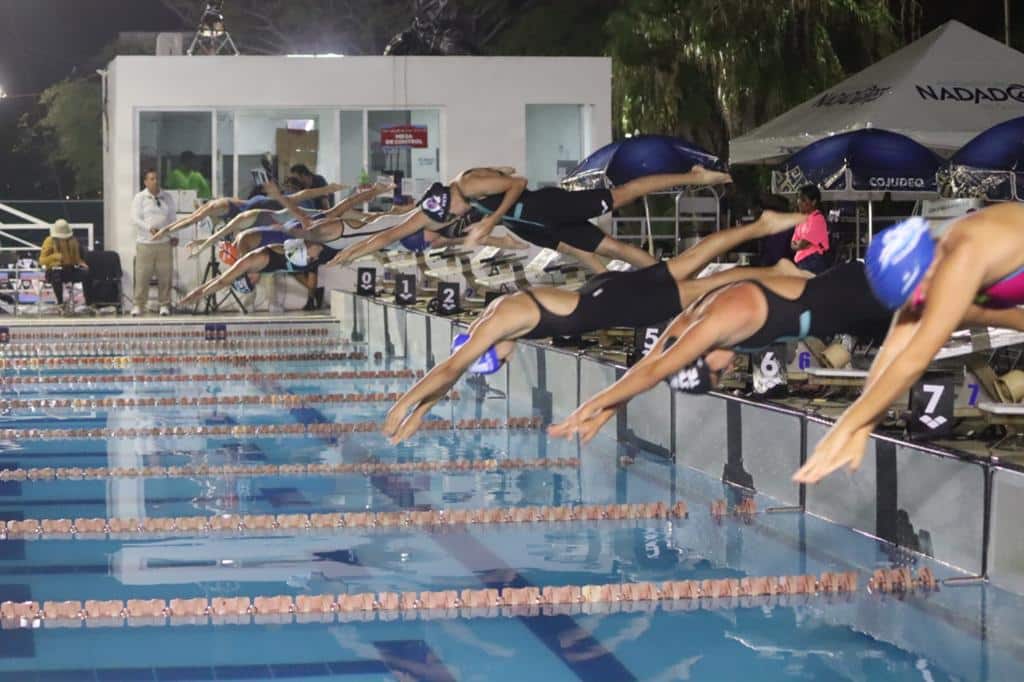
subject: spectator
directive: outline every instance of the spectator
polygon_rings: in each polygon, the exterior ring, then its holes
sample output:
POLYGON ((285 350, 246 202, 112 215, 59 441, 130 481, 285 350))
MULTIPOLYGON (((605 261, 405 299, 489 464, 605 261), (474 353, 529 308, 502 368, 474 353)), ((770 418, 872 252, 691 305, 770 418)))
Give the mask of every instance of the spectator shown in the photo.
POLYGON ((808 216, 806 220, 795 228, 790 248, 795 252, 794 261, 799 268, 818 274, 829 268, 829 262, 825 255, 829 250, 828 225, 820 209, 821 194, 815 185, 806 185, 800 189, 797 201, 798 211, 808 216))
POLYGON ((181 153, 178 167, 171 172, 166 185, 168 189, 183 190, 196 190, 198 198, 207 199, 212 198, 212 194, 210 184, 206 177, 196 168, 196 158, 193 152, 186 150, 181 153))
POLYGON ((175 220, 176 212, 172 196, 160 188, 159 176, 155 170, 149 169, 144 172, 144 189, 134 197, 131 212, 131 220, 137 231, 137 246, 134 277, 134 292, 132 316, 140 315, 148 303, 150 281, 155 271, 158 283, 160 315, 170 315, 171 291, 173 268, 173 247, 177 245, 177 239, 166 237, 154 239, 155 233, 175 220))
POLYGON ((38 263, 46 270, 46 280, 51 284, 58 305, 63 305, 64 282, 84 282, 87 278, 88 266, 81 255, 78 242, 74 237, 69 222, 60 218, 50 227, 50 234, 43 242, 38 263))
MULTIPOLYGON (((323 176, 313 173, 305 164, 295 164, 289 170, 290 174, 297 178, 303 189, 311 189, 327 186, 327 181, 323 176)), ((332 204, 331 197, 327 196, 311 200, 308 205, 303 205, 303 207, 321 211, 329 210, 332 204)))

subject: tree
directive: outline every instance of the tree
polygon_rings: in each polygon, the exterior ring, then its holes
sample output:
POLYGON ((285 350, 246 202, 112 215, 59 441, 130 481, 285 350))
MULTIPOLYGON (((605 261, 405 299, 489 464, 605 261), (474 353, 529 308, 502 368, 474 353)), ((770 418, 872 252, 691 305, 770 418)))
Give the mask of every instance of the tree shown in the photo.
POLYGON ((42 113, 34 120, 27 114, 19 125, 25 131, 21 145, 24 150, 32 149, 45 156, 54 167, 68 169, 73 180, 64 192, 79 195, 99 195, 103 188, 102 145, 102 109, 100 84, 97 79, 64 79, 48 88, 40 95, 39 109, 42 113))
POLYGON ((723 155, 729 139, 767 120, 884 56, 901 42, 901 34, 920 16, 917 0, 730 0, 633 0, 611 15, 608 26, 609 52, 614 59, 614 101, 616 125, 620 133, 655 132, 681 135, 723 155))

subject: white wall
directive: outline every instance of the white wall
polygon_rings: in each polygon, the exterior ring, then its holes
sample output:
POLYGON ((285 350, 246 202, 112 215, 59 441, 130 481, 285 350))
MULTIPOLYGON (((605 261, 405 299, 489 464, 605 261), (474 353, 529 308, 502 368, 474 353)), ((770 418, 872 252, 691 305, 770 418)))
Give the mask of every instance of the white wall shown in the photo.
MULTIPOLYGON (((430 108, 440 109, 441 177, 449 177, 465 168, 484 165, 509 165, 526 169, 526 103, 584 104, 590 148, 584 154, 611 141, 611 62, 605 58, 349 57, 333 59, 292 59, 284 57, 180 57, 120 56, 108 66, 108 148, 105 154, 105 215, 107 248, 120 251, 127 271, 134 253, 134 233, 128 222, 129 204, 138 184, 138 112, 145 109, 174 110, 204 109, 269 110, 293 109, 299 111, 363 107, 389 109, 430 108), (248 84, 259 82, 264 85, 255 89, 248 84)), ((328 175, 340 173, 341 153, 334 141, 334 148, 321 154, 325 162, 335 159, 328 175)), ((338 127, 321 116, 322 136, 329 126, 333 140, 339 140, 338 127)))

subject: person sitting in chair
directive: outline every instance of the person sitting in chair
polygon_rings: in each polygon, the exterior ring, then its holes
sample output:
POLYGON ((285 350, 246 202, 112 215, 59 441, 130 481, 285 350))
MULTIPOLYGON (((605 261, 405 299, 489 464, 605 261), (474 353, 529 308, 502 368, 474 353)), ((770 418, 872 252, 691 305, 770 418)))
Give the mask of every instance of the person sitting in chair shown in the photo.
POLYGON ((88 274, 88 266, 80 252, 78 241, 74 238, 71 227, 65 219, 59 219, 50 227, 50 235, 44 240, 38 262, 45 270, 46 281, 52 285, 57 304, 63 306, 63 284, 69 282, 85 282, 88 274))

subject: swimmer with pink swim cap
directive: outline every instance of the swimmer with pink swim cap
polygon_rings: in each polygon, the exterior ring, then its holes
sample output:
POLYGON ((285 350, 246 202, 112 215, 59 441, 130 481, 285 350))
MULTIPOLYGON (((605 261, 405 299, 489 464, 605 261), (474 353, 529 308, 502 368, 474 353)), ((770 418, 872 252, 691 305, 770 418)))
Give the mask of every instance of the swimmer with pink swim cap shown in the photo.
POLYGON ((990 326, 1024 330, 1024 292, 1024 205, 1007 203, 992 206, 956 219, 940 237, 936 237, 929 222, 914 217, 880 233, 870 245, 866 265, 869 283, 876 298, 895 313, 890 331, 873 364, 863 394, 846 411, 817 446, 813 455, 794 477, 795 482, 815 483, 844 465, 856 470, 863 458, 871 432, 888 407, 901 398, 919 378, 954 331, 965 325, 990 326))

